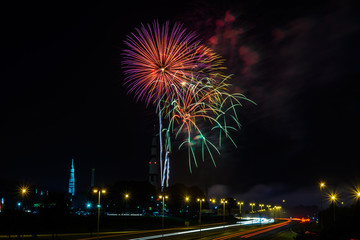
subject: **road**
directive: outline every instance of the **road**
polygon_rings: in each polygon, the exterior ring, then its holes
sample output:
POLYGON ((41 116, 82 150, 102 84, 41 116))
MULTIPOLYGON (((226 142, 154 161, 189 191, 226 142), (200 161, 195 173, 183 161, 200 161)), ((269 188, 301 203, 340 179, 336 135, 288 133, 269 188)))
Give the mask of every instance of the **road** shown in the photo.
MULTIPOLYGON (((260 225, 251 225, 245 226, 237 224, 227 225, 217 224, 203 225, 201 229, 197 226, 190 228, 175 228, 160 230, 125 231, 119 232, 114 232, 100 233, 99 237, 95 234, 90 237, 88 233, 80 234, 60 234, 54 237, 59 240, 94 240, 98 239, 105 240, 140 240, 163 239, 169 240, 192 239, 217 240, 236 239, 265 239, 272 240, 281 239, 285 240, 294 238, 295 234, 290 232, 289 227, 292 221, 288 220, 287 221, 283 221, 274 224, 260 225)), ((39 240, 53 239, 53 235, 37 235, 39 240)))

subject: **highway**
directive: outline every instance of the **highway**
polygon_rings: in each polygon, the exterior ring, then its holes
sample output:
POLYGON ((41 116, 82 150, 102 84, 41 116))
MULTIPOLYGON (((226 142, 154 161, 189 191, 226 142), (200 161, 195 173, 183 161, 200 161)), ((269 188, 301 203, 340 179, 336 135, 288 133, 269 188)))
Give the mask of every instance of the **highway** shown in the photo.
POLYGON ((169 239, 175 240, 179 239, 194 239, 215 240, 238 239, 267 239, 271 240, 280 239, 287 239, 286 236, 291 235, 289 228, 291 221, 289 220, 285 220, 280 222, 269 224, 246 225, 234 224, 229 225, 215 224, 203 225, 202 227, 198 226, 183 228, 176 228, 153 230, 132 231, 110 232, 102 232, 98 237, 96 233, 92 235, 88 233, 59 234, 55 236, 48 234, 37 235, 38 239, 44 240, 53 238, 61 240, 94 240, 98 239, 111 240, 134 240, 169 239))

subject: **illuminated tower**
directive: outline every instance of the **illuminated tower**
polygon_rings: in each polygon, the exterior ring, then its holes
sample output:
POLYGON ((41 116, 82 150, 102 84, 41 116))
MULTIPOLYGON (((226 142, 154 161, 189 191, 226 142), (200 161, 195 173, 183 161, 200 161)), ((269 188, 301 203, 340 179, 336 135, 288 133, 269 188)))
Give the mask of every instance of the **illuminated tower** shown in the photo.
POLYGON ((75 174, 74 163, 74 159, 72 159, 72 165, 70 171, 69 187, 69 194, 70 196, 74 196, 75 194, 75 174))
POLYGON ((159 163, 157 157, 157 138, 155 133, 154 136, 152 140, 151 151, 151 158, 149 162, 149 182, 154 186, 157 188, 159 188, 160 184, 160 180, 159 176, 160 172, 159 163))

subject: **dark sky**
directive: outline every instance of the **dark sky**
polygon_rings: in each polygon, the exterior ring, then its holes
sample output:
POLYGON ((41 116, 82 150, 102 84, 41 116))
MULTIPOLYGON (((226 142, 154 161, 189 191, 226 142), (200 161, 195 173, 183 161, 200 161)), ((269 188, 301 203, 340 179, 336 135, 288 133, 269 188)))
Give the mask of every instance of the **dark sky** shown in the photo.
POLYGON ((359 184, 358 172, 359 102, 359 33, 360 27, 355 2, 349 1, 308 2, 280 4, 268 1, 199 1, 171 4, 164 2, 137 2, 122 4, 77 5, 53 4, 1 5, 1 73, 0 178, 19 180, 66 192, 71 158, 75 158, 76 180, 78 189, 86 189, 90 183, 91 168, 96 168, 96 183, 111 183, 117 180, 146 180, 151 141, 156 117, 154 109, 134 100, 133 96, 127 94, 120 65, 124 39, 134 28, 157 19, 162 22, 167 20, 183 22, 185 27, 198 33, 204 41, 226 59, 227 74, 232 74, 233 89, 242 92, 258 105, 246 104, 239 114, 243 127, 235 137, 239 148, 234 148, 231 144, 225 145, 215 168, 209 160, 202 163, 190 174, 184 152, 173 154, 170 183, 195 184, 205 188, 213 195, 234 194, 249 199, 291 199, 297 203, 316 203, 314 194, 319 179, 325 179, 335 188, 359 184))

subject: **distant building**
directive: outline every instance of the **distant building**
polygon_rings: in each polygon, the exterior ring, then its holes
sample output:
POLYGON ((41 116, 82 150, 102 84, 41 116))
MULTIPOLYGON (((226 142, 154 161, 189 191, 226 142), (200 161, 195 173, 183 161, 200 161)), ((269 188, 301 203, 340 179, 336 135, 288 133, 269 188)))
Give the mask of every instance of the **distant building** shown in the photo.
POLYGON ((157 145, 157 138, 155 133, 152 140, 151 151, 151 158, 149 162, 149 181, 157 190, 160 186, 160 170, 157 151, 158 150, 157 145))
POLYGON ((70 171, 69 187, 69 191, 68 192, 70 196, 75 196, 75 174, 74 163, 74 159, 72 159, 72 163, 70 171))

